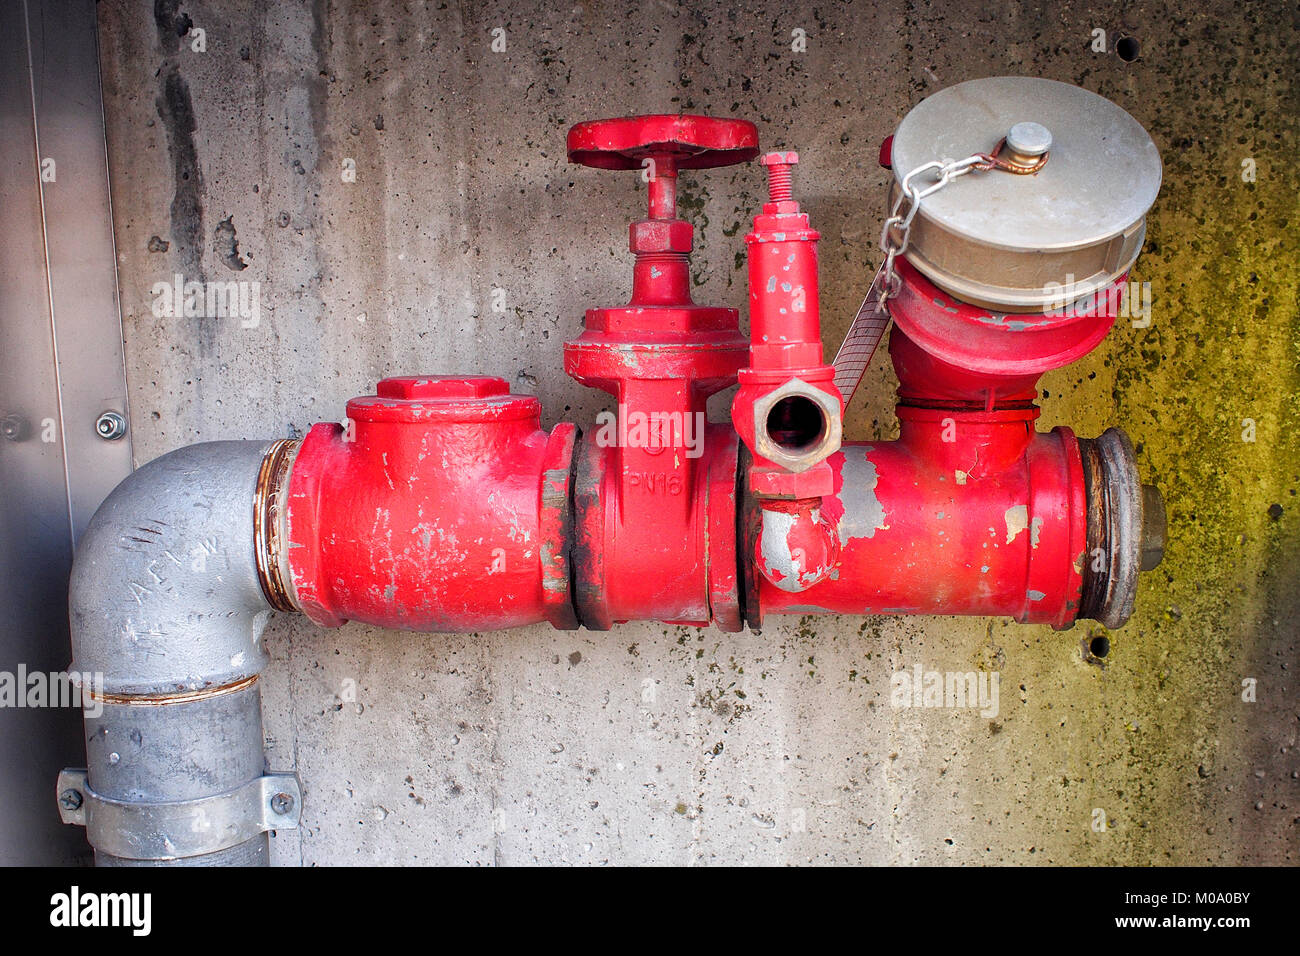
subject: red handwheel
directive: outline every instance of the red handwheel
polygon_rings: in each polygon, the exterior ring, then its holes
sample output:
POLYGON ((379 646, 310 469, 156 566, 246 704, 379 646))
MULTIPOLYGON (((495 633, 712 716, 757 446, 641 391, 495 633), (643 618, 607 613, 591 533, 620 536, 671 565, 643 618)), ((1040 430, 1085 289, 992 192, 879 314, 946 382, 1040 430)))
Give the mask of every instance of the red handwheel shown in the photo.
POLYGON ((649 169, 649 215, 652 220, 675 219, 675 180, 678 170, 721 167, 746 162, 758 154, 757 128, 748 121, 691 115, 656 114, 584 122, 571 127, 567 139, 567 150, 570 161, 596 168, 620 170, 649 169))
POLYGON ((659 114, 589 121, 574 125, 568 133, 567 150, 571 161, 595 168, 610 169, 639 169, 646 158, 669 163, 677 169, 704 169, 739 164, 755 157, 758 152, 758 136, 756 126, 748 121, 691 115, 659 114))

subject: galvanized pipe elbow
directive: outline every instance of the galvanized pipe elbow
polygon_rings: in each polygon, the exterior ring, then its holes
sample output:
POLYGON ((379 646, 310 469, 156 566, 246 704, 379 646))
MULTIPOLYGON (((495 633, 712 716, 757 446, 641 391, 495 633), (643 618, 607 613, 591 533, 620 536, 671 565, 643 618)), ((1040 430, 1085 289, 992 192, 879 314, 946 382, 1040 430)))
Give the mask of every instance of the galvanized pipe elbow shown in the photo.
POLYGON ((88 769, 63 771, 57 787, 64 822, 85 825, 99 865, 267 863, 269 830, 296 827, 301 796, 292 775, 265 775, 258 675, 268 661, 261 638, 271 609, 259 580, 255 533, 259 478, 272 443, 246 441, 204 443, 179 450, 146 464, 115 489, 94 516, 77 549, 69 590, 74 673, 94 675, 95 693, 83 695, 88 769))
POLYGON ((149 462, 123 481, 98 509, 77 547, 70 583, 70 614, 75 672, 102 672, 108 694, 155 695, 208 691, 258 674, 268 661, 260 639, 271 609, 259 583, 254 542, 254 496, 268 443, 229 441, 191 445, 149 462))

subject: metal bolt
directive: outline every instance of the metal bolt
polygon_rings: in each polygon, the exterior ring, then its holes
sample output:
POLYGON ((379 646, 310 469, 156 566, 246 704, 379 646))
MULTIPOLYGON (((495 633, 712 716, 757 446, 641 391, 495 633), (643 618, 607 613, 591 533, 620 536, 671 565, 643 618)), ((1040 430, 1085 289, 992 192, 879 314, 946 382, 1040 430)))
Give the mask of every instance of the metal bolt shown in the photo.
POLYGON ((1040 156, 1049 151, 1053 141, 1051 133, 1047 128, 1036 122, 1021 122, 1012 126, 1006 137, 1006 147, 1014 153, 1030 157, 1040 156))
POLYGON ((117 411, 110 410, 102 413, 97 420, 95 424, 96 433, 105 440, 117 440, 125 436, 127 429, 127 423, 125 417, 117 411))
POLYGON ((279 816, 285 816, 289 814, 293 811, 295 804, 294 798, 289 793, 279 792, 274 795, 271 799, 271 808, 274 813, 279 816))
POLYGON ((59 799, 61 805, 65 810, 72 811, 80 809, 83 803, 83 797, 80 791, 70 788, 61 793, 59 799))
POLYGON ((792 175, 791 166, 798 163, 799 159, 796 151, 768 153, 761 157, 760 164, 768 168, 769 176, 769 202, 789 201, 792 197, 792 175))

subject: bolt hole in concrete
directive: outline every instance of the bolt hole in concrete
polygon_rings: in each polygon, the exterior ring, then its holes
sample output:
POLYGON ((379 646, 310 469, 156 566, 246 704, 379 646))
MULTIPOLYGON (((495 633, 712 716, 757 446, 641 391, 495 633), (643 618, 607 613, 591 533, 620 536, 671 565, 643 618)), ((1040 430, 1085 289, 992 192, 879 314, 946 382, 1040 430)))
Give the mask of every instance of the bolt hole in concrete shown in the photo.
POLYGON ((769 412, 766 423, 768 433, 774 443, 789 452, 798 452, 815 446, 824 436, 826 424, 822 410, 812 399, 796 395, 784 398, 777 402, 769 412))
POLYGON ((1106 657, 1110 650, 1110 641, 1105 635, 1097 635, 1092 638, 1089 645, 1089 651, 1091 655, 1099 659, 1106 657))
POLYGON ((1139 41, 1135 38, 1126 36, 1118 39, 1115 46, 1116 53, 1124 62, 1132 62, 1136 60, 1140 53, 1140 46, 1139 41))

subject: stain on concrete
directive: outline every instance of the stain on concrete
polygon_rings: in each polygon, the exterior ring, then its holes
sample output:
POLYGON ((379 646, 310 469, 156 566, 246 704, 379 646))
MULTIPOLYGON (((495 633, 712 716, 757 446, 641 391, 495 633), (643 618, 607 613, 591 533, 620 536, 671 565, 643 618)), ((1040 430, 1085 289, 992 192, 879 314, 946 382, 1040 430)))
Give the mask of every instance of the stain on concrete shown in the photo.
POLYGON ((157 114, 166 131, 172 173, 170 215, 171 220, 170 237, 175 247, 176 263, 188 281, 206 281, 202 263, 203 237, 203 180, 195 140, 197 126, 190 90, 176 63, 165 63, 159 78, 160 91, 156 101, 157 114))
POLYGON ((180 0, 154 0, 153 9, 153 18, 157 34, 157 43, 164 52, 176 52, 179 45, 179 38, 184 37, 192 25, 192 21, 188 14, 179 14, 180 0))

